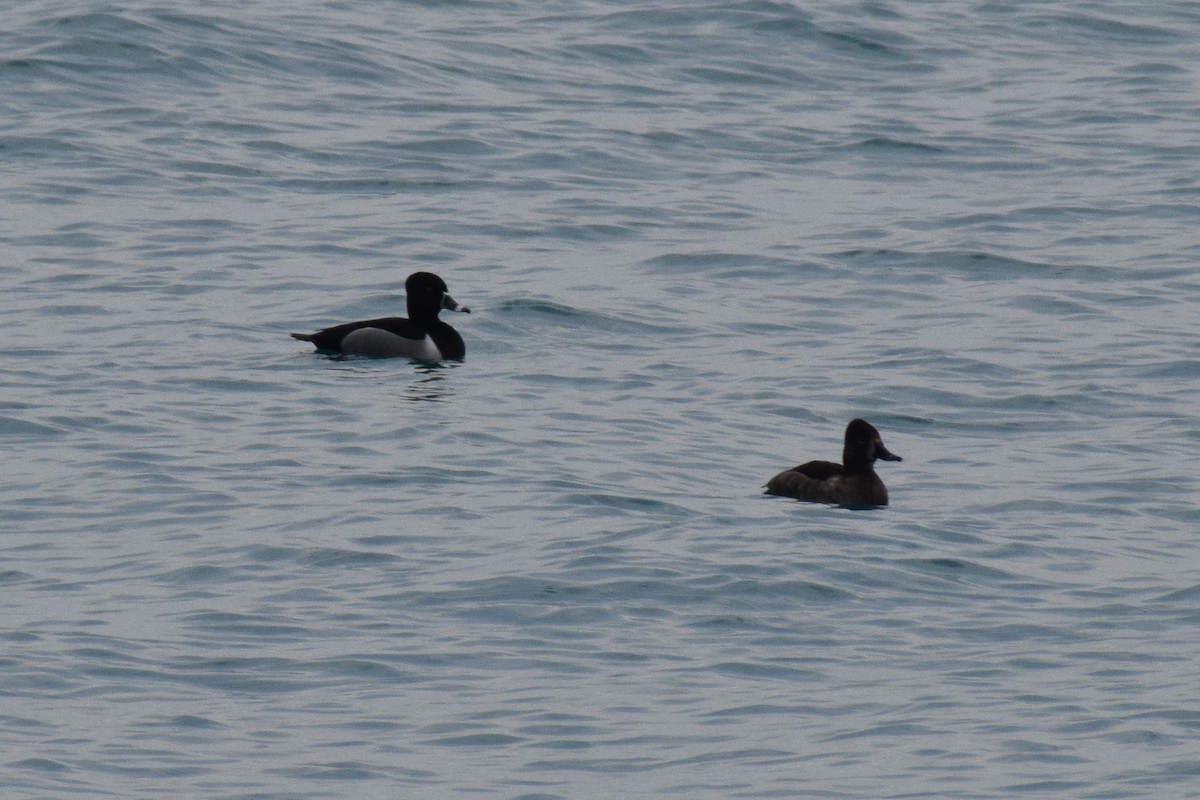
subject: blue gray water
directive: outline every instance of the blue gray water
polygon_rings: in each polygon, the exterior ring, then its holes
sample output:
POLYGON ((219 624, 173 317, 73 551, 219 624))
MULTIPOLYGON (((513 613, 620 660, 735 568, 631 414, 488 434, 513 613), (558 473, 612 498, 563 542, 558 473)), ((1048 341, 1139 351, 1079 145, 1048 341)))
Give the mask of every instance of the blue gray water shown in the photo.
POLYGON ((7 341, 0 355, 0 587, 0 787, 5 798, 1133 798, 1200 797, 1200 510, 1199 505, 1200 7, 1192 3, 857 2, 853 3, 399 2, 161 4, 28 1, 8 9, 0 44, 0 265, 7 341), (437 271, 473 315, 447 315, 468 343, 463 363, 325 359, 286 334, 403 310, 403 279, 417 269, 437 271), (843 426, 855 415, 871 420, 904 463, 879 465, 893 505, 857 512, 760 495, 767 477, 802 460, 839 457, 843 426))

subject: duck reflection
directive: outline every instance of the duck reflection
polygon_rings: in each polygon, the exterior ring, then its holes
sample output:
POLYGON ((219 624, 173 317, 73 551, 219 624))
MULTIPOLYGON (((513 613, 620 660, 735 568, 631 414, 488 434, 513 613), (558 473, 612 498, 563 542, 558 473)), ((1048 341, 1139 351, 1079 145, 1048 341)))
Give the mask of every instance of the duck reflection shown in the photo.
POLYGON ((454 396, 455 392, 447 380, 447 370, 453 366, 436 363, 419 365, 417 372, 420 377, 411 382, 405 389, 402 399, 412 402, 445 402, 454 396))

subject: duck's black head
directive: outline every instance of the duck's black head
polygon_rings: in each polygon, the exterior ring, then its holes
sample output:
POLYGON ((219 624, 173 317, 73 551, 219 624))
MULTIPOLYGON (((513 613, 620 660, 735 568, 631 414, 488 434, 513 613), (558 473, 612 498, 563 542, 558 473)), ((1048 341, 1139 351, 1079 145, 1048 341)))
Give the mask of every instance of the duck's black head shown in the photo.
POLYGON ((457 303, 448 293, 448 289, 442 278, 431 272, 415 272, 408 277, 405 284, 409 319, 436 317, 442 309, 470 313, 470 309, 457 303))
POLYGON ((858 469, 869 469, 876 459, 888 461, 902 461, 901 457, 890 452, 884 445, 876 428, 862 419, 854 419, 847 425, 843 455, 843 465, 847 472, 852 472, 858 469))

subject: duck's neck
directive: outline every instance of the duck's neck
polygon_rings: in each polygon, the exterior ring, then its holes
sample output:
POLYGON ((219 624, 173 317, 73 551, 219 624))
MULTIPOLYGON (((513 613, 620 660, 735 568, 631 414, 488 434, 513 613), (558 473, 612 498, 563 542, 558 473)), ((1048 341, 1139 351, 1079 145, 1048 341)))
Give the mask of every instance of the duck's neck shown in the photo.
POLYGON ((434 310, 431 312, 427 309, 423 308, 419 308, 410 303, 407 307, 408 318, 413 321, 423 325, 427 327, 437 322, 439 310, 434 310))
POLYGON ((843 468, 846 474, 869 474, 873 472, 873 463, 874 459, 868 458, 864 458, 860 451, 853 450, 849 447, 845 447, 843 454, 843 468))

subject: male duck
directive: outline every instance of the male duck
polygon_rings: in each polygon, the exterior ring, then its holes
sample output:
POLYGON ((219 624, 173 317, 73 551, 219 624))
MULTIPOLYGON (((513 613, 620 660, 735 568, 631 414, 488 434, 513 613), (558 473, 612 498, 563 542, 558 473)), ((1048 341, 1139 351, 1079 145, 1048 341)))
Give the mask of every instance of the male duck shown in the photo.
POLYGON ((842 464, 825 461, 811 461, 775 475, 766 485, 766 494, 791 497, 799 500, 830 503, 850 507, 883 506, 889 504, 886 486, 875 472, 873 465, 875 460, 902 461, 901 457, 893 454, 885 447, 876 428, 864 420, 856 419, 849 423, 846 430, 842 464))
POLYGON ((437 275, 427 272, 416 272, 409 276, 405 283, 408 318, 390 317, 342 324, 323 329, 311 334, 291 333, 292 338, 313 343, 319 351, 373 357, 403 357, 431 361, 464 358, 465 344, 456 330, 437 316, 442 309, 470 313, 470 309, 457 303, 449 294, 445 282, 437 275))

